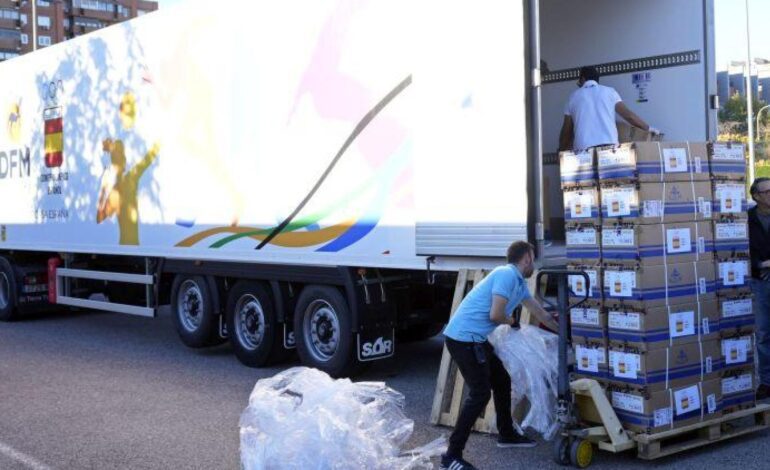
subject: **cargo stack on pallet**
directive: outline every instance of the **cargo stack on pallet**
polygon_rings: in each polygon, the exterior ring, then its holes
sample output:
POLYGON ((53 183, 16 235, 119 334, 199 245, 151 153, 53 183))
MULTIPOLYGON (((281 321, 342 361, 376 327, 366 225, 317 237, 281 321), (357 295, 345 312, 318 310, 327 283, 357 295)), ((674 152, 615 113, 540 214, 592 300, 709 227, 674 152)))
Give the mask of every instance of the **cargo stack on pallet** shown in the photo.
MULTIPOLYGON (((561 158, 569 268, 588 271, 592 279, 589 305, 573 311, 571 317, 577 376, 595 377, 605 386, 616 413, 628 430, 651 434, 722 416, 722 410, 753 405, 750 300, 748 285, 748 241, 746 235, 745 164, 741 146, 724 144, 641 142, 593 149, 583 153, 563 152, 561 158), (726 330, 719 329, 725 319, 726 330)), ((582 279, 576 276, 569 281, 572 292, 579 297, 585 292, 582 279)))
POLYGON ((755 406, 755 377, 753 353, 754 349, 754 320, 749 282, 750 272, 746 186, 746 167, 745 150, 743 144, 714 143, 709 146, 709 157, 713 187, 713 222, 714 228, 718 310, 720 317, 721 352, 723 359, 721 386, 724 413, 755 406))

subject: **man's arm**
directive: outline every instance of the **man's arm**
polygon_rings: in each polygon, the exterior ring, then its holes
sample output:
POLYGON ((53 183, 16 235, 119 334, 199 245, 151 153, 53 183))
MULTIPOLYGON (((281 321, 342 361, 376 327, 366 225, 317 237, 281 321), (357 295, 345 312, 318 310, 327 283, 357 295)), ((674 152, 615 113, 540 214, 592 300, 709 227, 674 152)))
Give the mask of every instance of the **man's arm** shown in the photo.
POLYGON ((572 150, 573 146, 574 138, 574 125, 571 116, 565 115, 559 138, 559 151, 567 151, 572 150))
POLYGON ((615 108, 616 112, 631 125, 646 131, 650 131, 651 129, 649 125, 643 120, 633 112, 621 101, 616 103, 615 108))
POLYGON ((554 319, 537 301, 532 298, 528 298, 522 301, 522 303, 527 310, 539 320, 543 324, 554 332, 558 332, 558 323, 554 319))
POLYGON ((490 320, 496 323, 501 324, 505 324, 509 325, 513 324, 513 318, 508 318, 505 313, 505 309, 508 301, 508 299, 500 295, 493 295, 492 307, 490 311, 490 320))

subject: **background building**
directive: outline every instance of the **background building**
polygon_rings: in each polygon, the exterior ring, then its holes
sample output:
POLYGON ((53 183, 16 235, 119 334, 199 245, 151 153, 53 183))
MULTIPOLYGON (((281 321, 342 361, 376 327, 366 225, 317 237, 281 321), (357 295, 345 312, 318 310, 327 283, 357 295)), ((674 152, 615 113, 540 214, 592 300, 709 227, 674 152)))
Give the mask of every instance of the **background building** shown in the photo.
MULTIPOLYGON (((746 62, 731 62, 726 71, 721 71, 717 73, 717 84, 720 103, 724 104, 732 96, 737 94, 742 97, 746 97, 746 82, 745 78, 746 62)), ((765 59, 756 58, 752 67, 752 72, 751 83, 753 95, 766 102, 770 102, 770 61, 765 59)))
POLYGON ((158 9, 158 3, 154 1, 138 0, 0 0, 0 61, 15 57, 33 50, 33 33, 32 2, 36 1, 37 27, 37 47, 41 48, 132 18, 158 9))

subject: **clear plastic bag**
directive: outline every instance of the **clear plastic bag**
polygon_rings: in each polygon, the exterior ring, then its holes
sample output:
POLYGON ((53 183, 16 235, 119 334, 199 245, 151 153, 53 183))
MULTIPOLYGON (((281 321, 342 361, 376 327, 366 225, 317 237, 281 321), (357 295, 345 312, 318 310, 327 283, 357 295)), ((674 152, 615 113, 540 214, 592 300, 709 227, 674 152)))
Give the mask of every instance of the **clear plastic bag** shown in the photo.
POLYGON ((532 429, 548 440, 552 438, 558 427, 555 414, 557 393, 558 369, 558 336, 534 326, 522 325, 520 329, 514 329, 507 326, 499 326, 488 338, 511 378, 512 388, 512 410, 526 399, 529 404, 529 409, 521 423, 514 422, 519 429, 532 429))
POLYGON ((411 451, 402 452, 401 448, 408 440, 413 432, 414 422, 406 417, 403 411, 405 400, 403 395, 380 382, 366 382, 354 383, 347 379, 336 380, 316 369, 297 367, 258 381, 249 398, 249 404, 240 418, 241 466, 244 470, 270 469, 389 469, 433 469, 430 459, 446 450, 444 437, 411 451))

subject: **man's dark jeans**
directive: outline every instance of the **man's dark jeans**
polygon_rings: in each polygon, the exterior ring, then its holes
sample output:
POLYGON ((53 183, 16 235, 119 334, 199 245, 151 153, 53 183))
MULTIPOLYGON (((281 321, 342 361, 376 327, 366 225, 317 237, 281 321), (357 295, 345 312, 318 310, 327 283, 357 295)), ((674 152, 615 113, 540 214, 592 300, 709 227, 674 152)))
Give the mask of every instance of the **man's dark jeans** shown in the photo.
POLYGON ((493 396, 496 412, 498 430, 501 436, 510 436, 514 434, 511 410, 511 379, 489 342, 477 343, 456 341, 446 337, 445 344, 452 358, 457 365, 469 389, 467 397, 463 403, 455 428, 450 437, 447 455, 454 457, 462 457, 462 453, 471 431, 477 419, 485 409, 491 396, 493 396), (478 353, 473 349, 478 344, 478 353))

